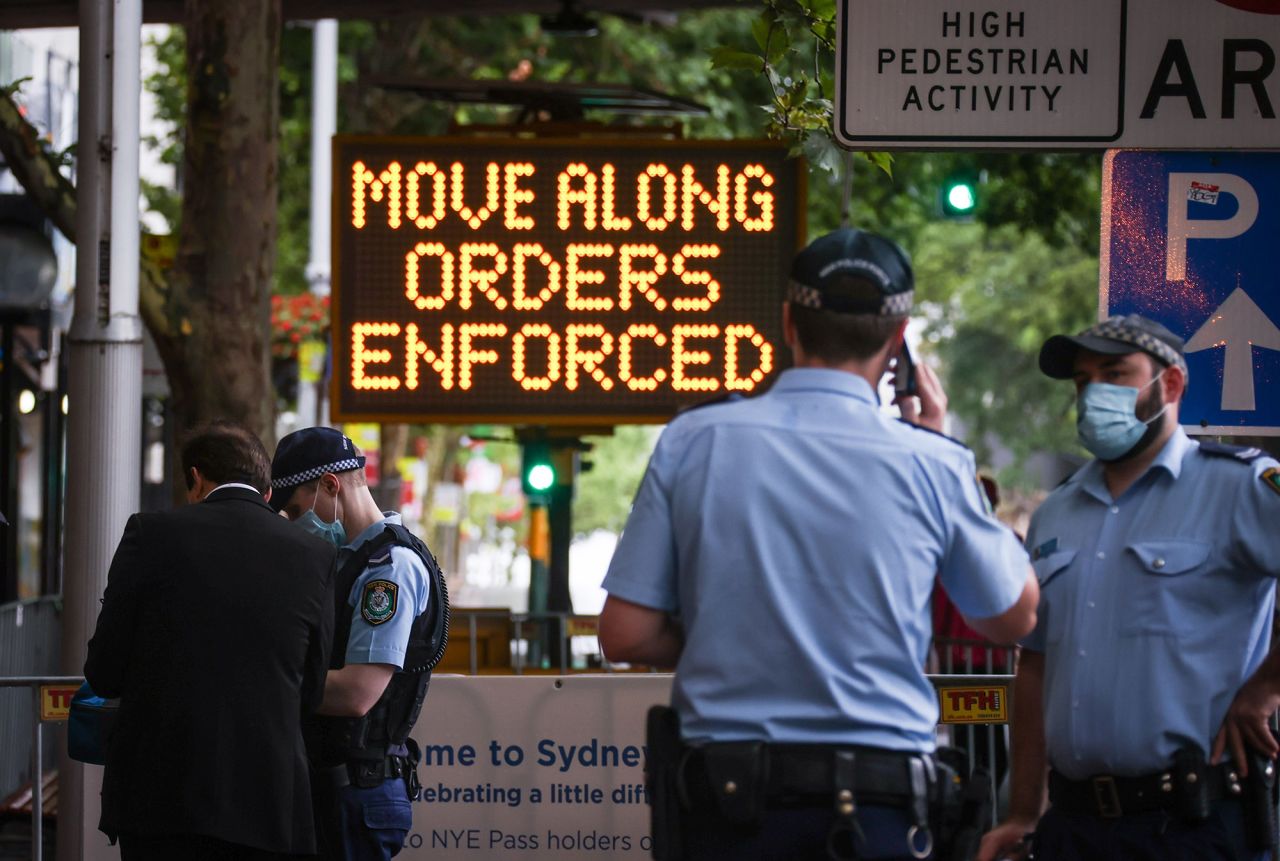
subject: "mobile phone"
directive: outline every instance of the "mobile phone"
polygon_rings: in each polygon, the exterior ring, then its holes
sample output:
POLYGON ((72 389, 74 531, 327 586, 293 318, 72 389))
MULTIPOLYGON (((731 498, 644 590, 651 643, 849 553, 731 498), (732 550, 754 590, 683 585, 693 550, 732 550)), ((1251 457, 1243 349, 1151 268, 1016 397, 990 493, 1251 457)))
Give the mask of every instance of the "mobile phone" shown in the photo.
POLYGON ((896 358, 894 382, 895 392, 898 397, 918 395, 918 390, 915 363, 905 339, 901 349, 896 358))

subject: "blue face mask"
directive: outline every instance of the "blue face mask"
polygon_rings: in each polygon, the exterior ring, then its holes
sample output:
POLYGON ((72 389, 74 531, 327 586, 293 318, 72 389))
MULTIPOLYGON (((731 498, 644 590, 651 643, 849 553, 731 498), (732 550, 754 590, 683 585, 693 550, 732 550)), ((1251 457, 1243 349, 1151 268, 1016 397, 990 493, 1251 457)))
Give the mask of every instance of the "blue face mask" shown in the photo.
POLYGON ((295 522, 305 531, 331 543, 335 547, 340 548, 346 544, 347 538, 343 524, 336 517, 336 500, 335 502, 335 521, 331 523, 323 521, 315 511, 314 504, 312 508, 300 516, 295 522))
MULTIPOLYGON (((1168 404, 1156 415, 1145 421, 1136 416, 1136 405, 1141 389, 1104 383, 1088 383, 1078 397, 1077 407, 1078 413, 1077 428, 1079 441, 1089 451, 1103 461, 1113 461, 1122 457, 1137 445, 1152 422, 1156 421, 1168 408, 1168 404)), ((1144 389, 1160 378, 1156 376, 1144 389)))

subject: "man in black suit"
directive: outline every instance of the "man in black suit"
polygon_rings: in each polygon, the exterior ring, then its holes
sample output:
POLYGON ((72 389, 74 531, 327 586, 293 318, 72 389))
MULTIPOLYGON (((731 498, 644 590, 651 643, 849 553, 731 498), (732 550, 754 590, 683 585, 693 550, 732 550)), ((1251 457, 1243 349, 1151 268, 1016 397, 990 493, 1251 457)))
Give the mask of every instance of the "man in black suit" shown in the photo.
POLYGON ((315 830, 300 719, 321 703, 332 638, 334 549, 275 514, 270 507, 270 458, 255 434, 238 425, 221 421, 193 434, 181 451, 190 505, 169 513, 134 515, 128 522, 111 567, 96 631, 88 646, 85 675, 97 695, 120 698, 119 722, 108 747, 100 830, 120 840, 122 859, 269 859, 315 852, 315 830))

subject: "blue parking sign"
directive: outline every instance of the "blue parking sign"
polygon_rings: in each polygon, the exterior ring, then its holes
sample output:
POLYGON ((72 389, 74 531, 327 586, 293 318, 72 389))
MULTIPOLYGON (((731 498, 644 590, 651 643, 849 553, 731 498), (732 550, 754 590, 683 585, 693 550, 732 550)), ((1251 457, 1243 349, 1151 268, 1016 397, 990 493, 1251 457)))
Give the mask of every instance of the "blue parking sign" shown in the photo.
POLYGON ((1104 316, 1137 313, 1160 322, 1185 339, 1190 380, 1179 417, 1188 433, 1280 435, 1280 152, 1198 153, 1112 150, 1104 163, 1100 288, 1104 316))

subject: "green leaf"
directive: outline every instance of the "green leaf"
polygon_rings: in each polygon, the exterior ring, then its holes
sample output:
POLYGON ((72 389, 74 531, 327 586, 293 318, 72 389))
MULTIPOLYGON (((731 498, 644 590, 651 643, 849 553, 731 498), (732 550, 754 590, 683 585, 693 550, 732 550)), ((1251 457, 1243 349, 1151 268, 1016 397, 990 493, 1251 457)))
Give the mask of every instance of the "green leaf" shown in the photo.
POLYGON ((869 162, 879 168, 891 179, 893 175, 893 157, 892 153, 886 152, 864 152, 863 155, 869 162))
POLYGON ((770 62, 777 63, 790 51, 795 49, 785 27, 779 25, 774 27, 769 37, 769 41, 765 53, 770 62))
POLYGON ((841 169, 843 158, 843 152, 839 149, 828 135, 824 133, 812 133, 805 138, 803 146, 804 155, 813 166, 830 174, 837 174, 841 169))
POLYGON ((763 66, 763 60, 761 56, 749 53, 727 46, 720 46, 711 51, 711 63, 713 68, 728 69, 741 69, 753 71, 760 71, 763 66))
POLYGON ((767 55, 770 43, 774 37, 773 32, 779 29, 777 16, 772 8, 766 8, 764 12, 753 21, 751 29, 753 37, 763 56, 767 55))
POLYGON ((805 4, 813 18, 834 24, 836 17, 836 7, 835 0, 806 0, 805 4))
POLYGON ((0 89, 0 94, 6 97, 12 97, 19 92, 24 84, 34 80, 30 75, 17 79, 0 89))

